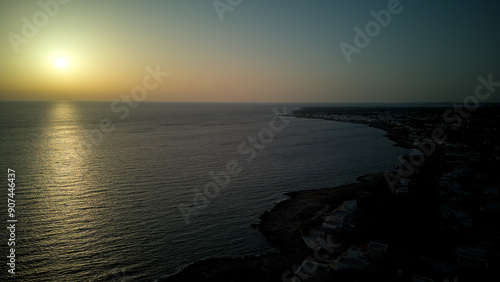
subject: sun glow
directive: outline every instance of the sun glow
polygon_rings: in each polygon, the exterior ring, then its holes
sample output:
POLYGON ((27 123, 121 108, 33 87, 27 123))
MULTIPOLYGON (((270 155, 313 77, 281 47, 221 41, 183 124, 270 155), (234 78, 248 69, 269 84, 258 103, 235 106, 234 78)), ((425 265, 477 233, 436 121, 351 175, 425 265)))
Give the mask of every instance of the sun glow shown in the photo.
POLYGON ((54 67, 55 66, 59 69, 66 69, 67 67, 67 60, 65 58, 59 57, 55 59, 53 63, 54 63, 54 67))

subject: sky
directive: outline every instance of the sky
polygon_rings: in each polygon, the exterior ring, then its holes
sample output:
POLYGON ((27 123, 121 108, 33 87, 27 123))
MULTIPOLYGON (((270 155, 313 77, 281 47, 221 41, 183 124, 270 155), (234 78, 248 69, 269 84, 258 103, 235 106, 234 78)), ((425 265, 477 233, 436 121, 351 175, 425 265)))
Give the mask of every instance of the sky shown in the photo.
MULTIPOLYGON (((500 21, 498 17, 500 2, 491 0, 480 1, 382 0, 377 1, 359 0, 340 1, 268 0, 174 0, 170 1, 150 0, 137 1, 127 0, 64 0, 16 1, 0 0, 0 100, 112 101, 124 95, 143 101, 204 102, 272 102, 351 103, 461 102, 475 91, 479 74, 486 78, 491 74, 493 81, 500 81, 500 21), (381 14, 378 22, 371 12, 381 14)), ((489 98, 487 102, 500 102, 500 89, 489 98)))

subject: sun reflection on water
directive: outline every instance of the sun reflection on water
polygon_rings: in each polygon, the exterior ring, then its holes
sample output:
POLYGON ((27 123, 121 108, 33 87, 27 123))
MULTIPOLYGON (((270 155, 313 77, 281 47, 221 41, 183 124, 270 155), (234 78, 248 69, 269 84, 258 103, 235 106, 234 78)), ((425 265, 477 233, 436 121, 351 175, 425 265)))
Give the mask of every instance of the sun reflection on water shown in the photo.
POLYGON ((41 172, 42 177, 34 181, 34 197, 36 194, 36 201, 30 208, 29 232, 31 241, 44 251, 34 255, 35 260, 41 261, 49 259, 53 262, 44 266, 47 271, 52 271, 71 268, 71 264, 75 267, 90 256, 95 251, 93 245, 98 244, 96 233, 103 221, 99 212, 99 203, 103 201, 103 193, 99 192, 92 178, 92 165, 89 160, 79 155, 76 150, 83 137, 82 118, 76 105, 69 103, 54 103, 39 136, 40 144, 36 153, 34 166, 41 172))

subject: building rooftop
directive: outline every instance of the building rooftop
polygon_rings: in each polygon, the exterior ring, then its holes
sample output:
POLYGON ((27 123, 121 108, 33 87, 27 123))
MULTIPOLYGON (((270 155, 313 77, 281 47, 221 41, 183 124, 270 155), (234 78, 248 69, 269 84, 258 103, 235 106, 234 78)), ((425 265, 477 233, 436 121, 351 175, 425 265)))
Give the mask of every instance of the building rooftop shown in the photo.
POLYGON ((385 244, 374 242, 373 241, 369 243, 368 248, 369 251, 384 252, 386 251, 388 246, 385 244))

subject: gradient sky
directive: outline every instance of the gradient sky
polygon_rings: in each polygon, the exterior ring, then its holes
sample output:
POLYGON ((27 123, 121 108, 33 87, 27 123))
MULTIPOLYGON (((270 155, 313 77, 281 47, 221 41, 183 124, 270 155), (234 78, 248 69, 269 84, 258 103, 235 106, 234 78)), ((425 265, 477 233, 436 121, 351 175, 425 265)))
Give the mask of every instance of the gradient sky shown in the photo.
MULTIPOLYGON (((387 9, 387 1, 335 0, 313 1, 296 0, 268 1, 245 0, 232 11, 224 13, 224 21, 220 20, 211 0, 140 1, 122 0, 74 0, 59 6, 59 11, 24 44, 20 44, 16 54, 9 37, 10 32, 23 37, 23 16, 33 23, 33 15, 42 10, 37 1, 14 1, 0 0, 0 63, 0 100, 114 100, 141 83, 147 73, 144 67, 159 65, 161 70, 171 74, 158 87, 148 92, 146 101, 228 102, 461 102, 474 93, 478 76, 492 74, 495 81, 500 81, 500 26, 498 1, 462 1, 400 0, 403 12, 392 16, 391 22, 348 64, 339 46, 342 41, 354 45, 355 27, 363 28, 372 18, 369 11, 387 9), (57 56, 68 60, 68 67, 62 70, 55 67, 52 62, 57 56)), ((500 89, 487 102, 500 102, 500 89)))

